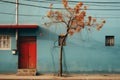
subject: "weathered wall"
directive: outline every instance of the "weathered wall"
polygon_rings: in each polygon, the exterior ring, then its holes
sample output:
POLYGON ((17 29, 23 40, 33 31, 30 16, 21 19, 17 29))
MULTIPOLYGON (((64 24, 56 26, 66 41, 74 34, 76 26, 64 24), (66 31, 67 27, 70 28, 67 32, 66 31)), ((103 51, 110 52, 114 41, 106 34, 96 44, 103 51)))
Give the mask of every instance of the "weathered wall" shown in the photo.
MULTIPOLYGON (((111 73, 120 73, 120 63, 119 65, 120 57, 120 49, 119 51, 120 45, 120 35, 119 37, 120 31, 120 26, 119 28, 120 22, 119 24, 120 20, 119 18, 105 18, 107 22, 103 28, 99 31, 92 30, 89 32, 85 31, 85 30, 72 36, 69 36, 67 40, 67 44, 64 48, 64 52, 63 56, 64 60, 63 59, 64 72, 73 73, 83 73, 87 72, 88 73, 95 73, 93 72, 101 73, 106 73, 104 72, 111 73), (115 36, 115 46, 111 47, 106 47, 105 44, 105 36, 107 35, 111 35, 115 36)), ((59 25, 62 27, 58 27, 58 25, 53 26, 50 28, 46 28, 41 24, 45 22, 42 17, 45 16, 46 13, 48 9, 45 8, 25 6, 26 5, 20 5, 19 14, 27 14, 25 15, 19 15, 19 23, 22 24, 37 24, 39 25, 39 29, 35 32, 35 30, 20 30, 20 35, 23 36, 27 36, 25 35, 31 36, 32 34, 32 36, 36 35, 37 37, 37 71, 40 73, 51 73, 58 72, 59 62, 59 48, 56 41, 58 38, 58 34, 60 33, 64 30, 62 25, 59 25), (32 16, 32 15, 36 15, 37 16, 32 16), (40 34, 42 33, 43 35, 40 34)), ((17 55, 13 55, 11 54, 11 50, 6 51, 0 50, 0 73, 5 72, 16 72, 17 68, 17 63, 18 57, 17 55)), ((102 16, 103 18, 107 15, 112 16, 120 16, 118 11, 88 11, 88 14, 93 16, 96 17, 102 16)), ((0 24, 15 24, 15 15, 1 14, 0 15, 0 24)), ((15 4, 7 3, 0 2, 0 11, 2 12, 15 13, 15 4), (5 6, 8 5, 10 6, 5 6)), ((21 3, 36 5, 40 6, 50 5, 47 3, 41 3, 28 1, 20 0, 20 4, 21 3)), ((12 47, 15 48, 15 34, 13 31, 12 38, 12 47)), ((104 5, 103 7, 100 8, 104 8, 104 5)), ((58 7, 61 5, 57 6, 58 7)), ((96 6, 92 7, 93 8, 96 6)))

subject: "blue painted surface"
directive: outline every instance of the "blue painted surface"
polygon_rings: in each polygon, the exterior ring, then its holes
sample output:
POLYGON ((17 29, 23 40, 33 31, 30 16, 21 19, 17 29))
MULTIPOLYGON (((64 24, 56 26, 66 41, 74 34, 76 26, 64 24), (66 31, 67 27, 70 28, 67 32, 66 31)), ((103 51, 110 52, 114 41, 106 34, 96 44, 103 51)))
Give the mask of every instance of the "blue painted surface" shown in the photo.
MULTIPOLYGON (((119 24, 120 20, 119 18, 106 18, 107 23, 105 25, 100 31, 95 31, 94 29, 89 32, 88 32, 84 30, 82 32, 78 33, 77 33, 73 36, 69 36, 67 40, 67 44, 64 48, 63 60, 63 64, 64 72, 69 73, 120 73, 120 63, 119 65, 120 57, 120 31, 120 26, 119 28, 120 22, 119 24), (111 35, 115 36, 115 46, 111 47, 106 47, 105 44, 105 36, 107 35, 111 35)), ((47 10, 48 9, 20 5, 19 13, 22 14, 35 15, 39 15, 37 16, 19 16, 19 23, 22 24, 38 24, 39 26, 38 30, 32 29, 23 29, 19 30, 20 34, 20 36, 37 36, 37 69, 38 73, 57 73, 59 68, 59 46, 58 46, 56 41, 58 38, 58 34, 63 33, 65 29, 62 28, 63 26, 58 27, 58 25, 55 25, 49 28, 44 27, 42 24, 47 21, 42 18, 46 14, 47 10), (40 36, 40 33, 44 34, 42 35, 44 36, 40 36), (38 16, 41 15, 43 16, 38 16)), ((12 37, 11 46, 11 50, 3 51, 5 50, 0 50, 0 73, 16 72, 18 67, 16 66, 18 66, 17 61, 18 63, 18 55, 12 55, 11 52, 12 49, 16 48, 15 37, 15 30, 10 29, 5 31, 1 30, 0 29, 0 34, 10 34, 12 37)), ((105 17, 110 15, 111 17, 116 16, 120 16, 119 11, 87 11, 89 15, 93 15, 94 17, 98 17, 100 16, 105 17)), ((15 24, 15 15, 0 14, 0 24, 15 24)), ((15 5, 13 4, 0 2, 0 11, 2 12, 15 13, 15 5), (9 5, 10 6, 5 6, 5 5, 9 5)), ((45 5, 49 6, 49 4, 25 1, 24 0, 20 0, 21 3, 44 6, 45 5)), ((98 8, 99 6, 98 7, 94 6, 89 7, 92 8, 98 8)), ((113 1, 113 0, 109 0, 109 1, 113 1)), ((112 7, 108 7, 106 8, 110 8, 112 7)), ((103 7, 100 8, 104 8, 104 5, 103 7)), ((114 1, 118 1, 116 0, 114 0, 114 1)))
POLYGON ((7 34, 11 36, 11 46, 10 50, 0 50, 0 73, 16 73, 18 68, 18 54, 14 55, 12 53, 12 49, 16 49, 16 45, 15 34, 15 30, 13 29, 14 30, 8 29, 0 29, 0 34, 7 34))

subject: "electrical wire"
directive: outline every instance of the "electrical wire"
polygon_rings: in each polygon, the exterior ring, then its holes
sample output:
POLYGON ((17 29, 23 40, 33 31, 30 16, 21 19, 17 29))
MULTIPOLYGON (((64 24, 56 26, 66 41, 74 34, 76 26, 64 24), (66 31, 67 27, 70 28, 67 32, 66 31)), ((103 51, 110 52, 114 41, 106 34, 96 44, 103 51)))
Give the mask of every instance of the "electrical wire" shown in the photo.
MULTIPOLYGON (((106 4, 120 4, 120 2, 116 1, 110 1, 112 2, 108 1, 71 1, 73 0, 67 2, 76 3, 80 2, 87 3, 96 3, 101 4, 99 3, 106 4)), ((32 0, 24 0, 26 1, 39 2, 57 2, 58 3, 62 1, 60 0, 43 0, 45 1, 41 0, 43 1, 38 0, 40 1, 32 0)))
MULTIPOLYGON (((30 6, 34 7, 43 8, 49 9, 49 7, 40 6, 28 4, 20 3, 17 4, 21 5, 30 6)), ((7 1, 3 0, 0 0, 0 2, 11 3, 12 4, 16 4, 16 2, 7 1)), ((60 8, 56 8, 54 9, 58 9, 60 8)))
MULTIPOLYGON (((17 4, 26 6, 35 7, 47 9, 51 9, 48 7, 35 5, 29 4, 19 3, 17 4)), ((100 10, 105 11, 120 11, 120 9, 87 9, 89 10, 93 10, 102 11, 100 10)), ((15 4, 17 3, 9 1, 1 0, 0 1, 1 2, 10 3, 15 4)), ((64 8, 52 8, 55 9, 63 9, 66 10, 64 8)))
MULTIPOLYGON (((111 5, 109 4, 110 5, 101 4, 103 5, 99 4, 95 4, 91 3, 93 4, 85 3, 85 5, 94 6, 102 6, 115 7, 120 7, 120 5, 111 5)), ((26 1, 36 2, 43 3, 52 3, 49 1, 42 1, 30 0, 23 0, 26 1)), ((55 1, 57 2, 51 2, 55 4, 60 4, 62 3, 55 1)), ((83 1, 82 0, 82 2, 83 2, 83 1)))
POLYGON ((98 4, 85 4, 87 7, 87 5, 89 6, 93 6, 106 7, 116 7, 120 8, 120 5, 110 5, 98 4))
MULTIPOLYGON (((40 17, 43 17, 44 15, 29 15, 29 14, 19 14, 19 16, 30 16, 30 17, 39 17, 40 16, 40 17)), ((99 17, 97 16, 97 17, 95 17, 95 18, 116 18, 116 19, 120 18, 120 16, 102 16, 102 17, 99 17)), ((13 13, 8 13, 8 12, 0 12, 0 14, 6 14, 6 15, 17 15, 13 13)), ((93 18, 94 18, 94 17, 93 18)))
MULTIPOLYGON (((116 18, 116 19, 120 18, 120 16, 105 16, 103 17, 95 17, 98 18, 116 18)), ((44 16, 42 15, 33 15, 23 14, 19 14, 19 16, 29 16, 33 17, 44 16)), ((120 11, 120 9, 89 9, 92 10, 109 10, 116 11, 120 11)), ((5 12, 0 12, 0 14, 12 15, 16 15, 17 14, 5 12)), ((36 7, 40 7, 41 8, 41 6, 32 5, 20 3, 18 4, 23 5, 36 7)), ((1 0, 2 2, 15 4, 17 3, 9 1, 1 0)), ((42 8, 46 8, 49 9, 49 7, 42 7, 42 8)), ((33 1, 31 0, 26 0, 29 1, 33 1)))
MULTIPOLYGON (((42 15, 35 15, 23 14, 19 14, 19 16, 25 16, 36 17, 41 16, 42 18, 42 15)), ((17 14, 5 12, 0 12, 0 14, 12 15, 16 15, 17 14)))

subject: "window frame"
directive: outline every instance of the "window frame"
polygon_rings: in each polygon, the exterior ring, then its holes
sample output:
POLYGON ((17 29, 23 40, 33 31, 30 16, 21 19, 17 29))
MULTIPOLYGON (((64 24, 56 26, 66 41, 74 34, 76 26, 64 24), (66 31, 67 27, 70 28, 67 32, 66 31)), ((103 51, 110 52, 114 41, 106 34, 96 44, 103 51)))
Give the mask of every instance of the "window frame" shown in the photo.
MULTIPOLYGON (((11 36, 6 34, 0 34, 0 36, 4 37, 7 36, 9 37, 9 42, 9 47, 0 47, 0 50, 11 50, 11 36)), ((4 41, 5 39, 2 40, 4 41)), ((8 39, 6 40, 7 41, 8 41, 8 39)), ((2 46, 3 46, 3 45, 2 44, 2 46)), ((8 43, 8 42, 7 42, 7 43, 8 43)))

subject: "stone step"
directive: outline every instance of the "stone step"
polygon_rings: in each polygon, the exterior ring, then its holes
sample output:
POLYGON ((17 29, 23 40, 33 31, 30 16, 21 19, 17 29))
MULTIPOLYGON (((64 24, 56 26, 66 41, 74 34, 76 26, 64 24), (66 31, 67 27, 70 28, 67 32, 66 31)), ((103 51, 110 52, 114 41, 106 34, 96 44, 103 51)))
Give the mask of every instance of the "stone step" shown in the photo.
POLYGON ((17 74, 17 75, 22 76, 35 76, 36 74, 36 69, 18 69, 17 74))

